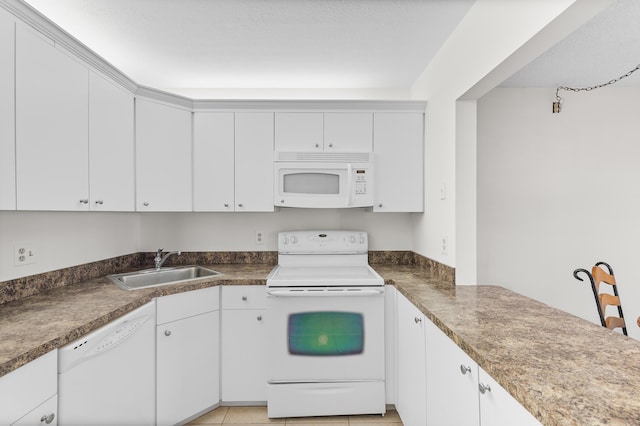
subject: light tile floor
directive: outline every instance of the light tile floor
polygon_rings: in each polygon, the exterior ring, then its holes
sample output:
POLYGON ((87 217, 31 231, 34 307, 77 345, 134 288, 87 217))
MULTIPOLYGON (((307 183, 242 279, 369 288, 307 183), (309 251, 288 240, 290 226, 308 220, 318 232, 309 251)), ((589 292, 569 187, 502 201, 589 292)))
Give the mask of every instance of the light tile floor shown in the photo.
POLYGON ((396 411, 388 411, 384 416, 376 415, 346 416, 334 416, 276 419, 269 419, 267 416, 267 406, 232 406, 230 407, 220 407, 190 422, 187 426, 222 425, 258 426, 268 424, 291 426, 313 426, 317 425, 332 426, 402 426, 401 419, 396 411))

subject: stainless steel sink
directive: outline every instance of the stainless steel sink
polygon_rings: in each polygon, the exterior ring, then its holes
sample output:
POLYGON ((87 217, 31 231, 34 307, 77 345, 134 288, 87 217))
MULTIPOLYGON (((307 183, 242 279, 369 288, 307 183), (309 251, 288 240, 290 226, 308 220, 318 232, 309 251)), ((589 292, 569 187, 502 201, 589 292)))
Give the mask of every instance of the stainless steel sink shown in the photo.
POLYGON ((126 290, 132 290, 151 287, 182 283, 201 278, 219 276, 223 273, 197 265, 192 265, 188 266, 163 268, 158 270, 154 269, 141 270, 133 272, 109 275, 107 276, 113 283, 126 290))

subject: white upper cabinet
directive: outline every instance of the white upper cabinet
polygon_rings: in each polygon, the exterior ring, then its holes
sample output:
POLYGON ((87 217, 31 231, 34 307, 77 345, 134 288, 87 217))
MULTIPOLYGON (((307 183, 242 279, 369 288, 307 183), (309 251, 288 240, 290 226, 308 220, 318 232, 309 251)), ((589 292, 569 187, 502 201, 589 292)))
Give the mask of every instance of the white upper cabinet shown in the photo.
POLYGON ((351 113, 341 112, 324 113, 320 112, 284 112, 275 114, 275 150, 279 152, 295 151, 300 152, 372 152, 373 113, 365 112, 355 112, 351 113))
POLYGON ((134 103, 132 94, 92 72, 89 76, 89 151, 90 193, 89 204, 91 210, 102 211, 134 211, 134 182, 134 103))
POLYGON ((275 114, 275 151, 280 152, 306 152, 323 151, 323 113, 301 112, 280 112, 275 114))
POLYGON ((0 210, 16 210, 15 158, 15 108, 14 85, 14 21, 0 12, 0 210))
POLYGON ((392 113, 375 113, 374 122, 375 185, 374 192, 374 212, 424 212, 423 200, 424 196, 423 168, 424 160, 423 142, 424 114, 417 112, 394 112, 392 113))
POLYGON ((136 99, 136 211, 192 211, 191 134, 191 112, 183 109, 143 99, 136 99))
POLYGON ((52 42, 18 24, 16 31, 16 156, 17 209, 22 210, 89 210, 88 146, 88 69, 54 46, 52 42))
POLYGON ((361 112, 345 113, 342 112, 338 113, 324 113, 324 143, 325 151, 334 152, 371 152, 373 147, 373 138, 372 134, 373 130, 373 114, 368 112, 361 112))
POLYGON ((235 211, 270 212, 274 211, 273 198, 274 182, 273 169, 274 130, 274 114, 263 112, 244 112, 235 114, 235 211))
POLYGON ((194 117, 193 166, 193 203, 194 211, 229 212, 234 211, 234 169, 234 145, 235 133, 233 112, 213 113, 203 112, 205 113, 195 112, 194 117))

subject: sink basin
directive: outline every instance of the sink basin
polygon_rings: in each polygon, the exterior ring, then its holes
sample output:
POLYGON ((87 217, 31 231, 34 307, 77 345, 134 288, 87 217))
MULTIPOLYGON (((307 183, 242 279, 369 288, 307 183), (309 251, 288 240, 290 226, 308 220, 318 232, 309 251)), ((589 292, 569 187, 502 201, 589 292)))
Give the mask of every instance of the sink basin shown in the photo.
POLYGON ((182 283, 201 278, 218 276, 222 275, 222 273, 197 265, 189 265, 191 266, 161 268, 160 270, 150 269, 126 273, 109 275, 107 276, 113 283, 126 290, 132 290, 151 287, 182 283))

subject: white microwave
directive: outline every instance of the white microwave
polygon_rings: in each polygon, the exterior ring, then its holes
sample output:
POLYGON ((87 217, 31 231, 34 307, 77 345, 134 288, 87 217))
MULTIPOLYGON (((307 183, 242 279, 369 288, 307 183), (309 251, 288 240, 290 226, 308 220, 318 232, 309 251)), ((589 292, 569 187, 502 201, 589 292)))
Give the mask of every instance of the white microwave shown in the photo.
POLYGON ((335 208, 368 207, 373 205, 373 153, 343 153, 295 152, 276 152, 274 158, 274 205, 282 207, 317 208, 335 208))

